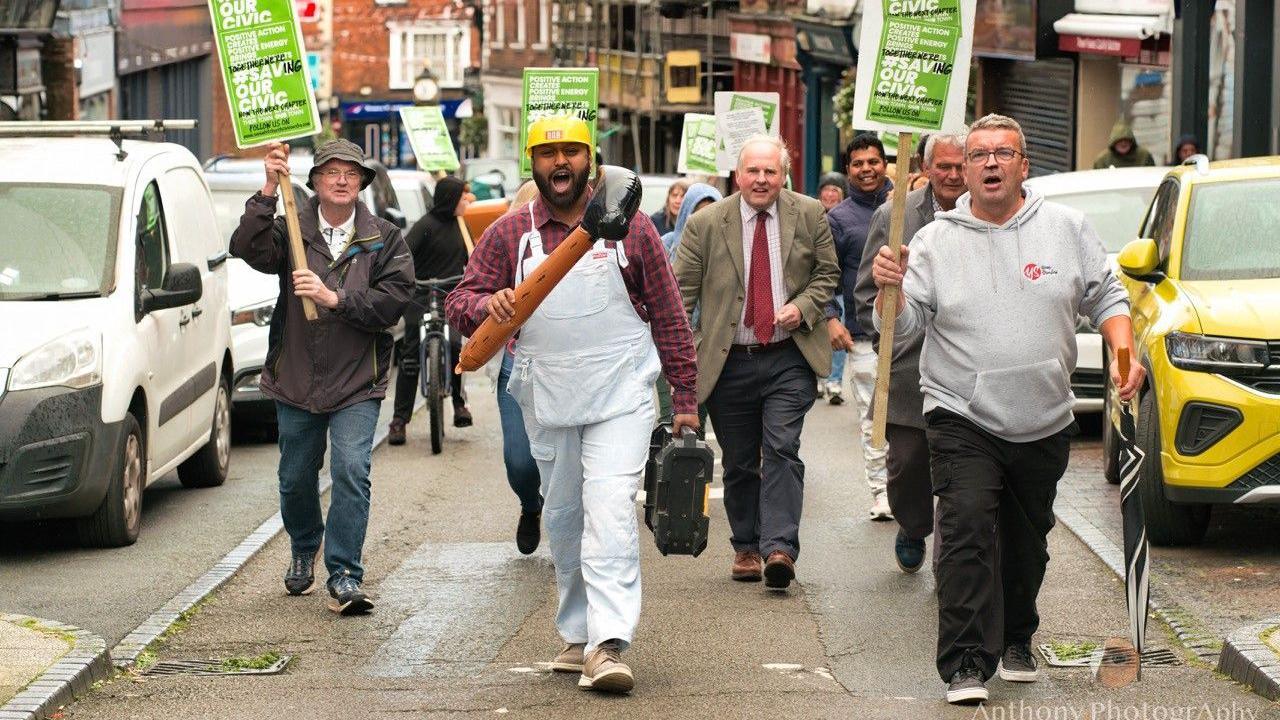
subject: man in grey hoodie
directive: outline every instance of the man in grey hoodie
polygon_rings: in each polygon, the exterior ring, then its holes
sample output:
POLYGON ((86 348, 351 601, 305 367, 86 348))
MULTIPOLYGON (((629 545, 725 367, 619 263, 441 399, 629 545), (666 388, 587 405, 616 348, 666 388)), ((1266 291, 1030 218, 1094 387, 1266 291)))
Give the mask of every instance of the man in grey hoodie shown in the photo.
MULTIPOLYGON (((1074 427, 1069 377, 1076 364, 1075 324, 1078 314, 1089 318, 1116 357, 1116 350, 1134 345, 1126 293, 1110 271, 1101 241, 1080 212, 1049 201, 1022 186, 1029 172, 1025 138, 1016 120, 990 114, 972 125, 965 148, 967 194, 961 196, 954 211, 938 213, 895 258, 889 247, 881 248, 874 265, 878 330, 885 286, 900 286, 895 344, 924 335, 920 369, 941 550, 936 574, 939 609, 938 668, 951 703, 977 703, 989 698, 984 682, 996 673, 1009 682, 1034 682, 1038 671, 1029 644, 1038 624, 1036 600, 1048 560, 1047 535, 1054 523, 1052 508, 1057 483, 1067 467, 1069 443, 1074 427)), ((1122 399, 1133 397, 1145 373, 1137 362, 1123 385, 1114 359, 1109 371, 1122 399)))

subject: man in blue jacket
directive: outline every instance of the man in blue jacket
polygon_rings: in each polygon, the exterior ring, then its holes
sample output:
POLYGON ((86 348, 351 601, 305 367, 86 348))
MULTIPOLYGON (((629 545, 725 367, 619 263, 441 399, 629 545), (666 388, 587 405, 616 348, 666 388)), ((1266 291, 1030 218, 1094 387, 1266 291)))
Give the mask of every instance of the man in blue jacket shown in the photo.
POLYGON ((869 332, 859 325, 854 291, 871 220, 875 211, 887 198, 894 185, 886 176, 886 160, 883 144, 874 134, 864 133, 856 136, 845 149, 849 182, 848 197, 829 211, 827 215, 841 272, 839 296, 843 298, 843 322, 840 304, 833 298, 827 307, 828 328, 833 349, 846 351, 856 401, 855 410, 860 419, 865 471, 872 495, 871 520, 891 520, 892 516, 886 493, 887 475, 885 450, 874 448, 871 443, 872 424, 870 413, 876 378, 877 357, 869 332))

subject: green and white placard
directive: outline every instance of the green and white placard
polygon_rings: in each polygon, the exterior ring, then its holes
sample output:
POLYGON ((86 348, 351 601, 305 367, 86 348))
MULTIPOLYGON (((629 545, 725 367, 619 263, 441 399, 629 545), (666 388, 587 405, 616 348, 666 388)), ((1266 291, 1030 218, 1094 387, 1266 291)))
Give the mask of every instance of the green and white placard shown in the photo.
POLYGON ((855 128, 890 132, 955 130, 963 124, 972 44, 976 0, 873 0, 863 4, 859 60, 855 85, 853 124, 855 128))
POLYGON ((775 92, 743 92, 721 91, 714 94, 714 110, 717 123, 718 143, 717 166, 722 174, 736 169, 738 149, 750 135, 762 133, 778 137, 780 117, 780 95, 775 92), (762 118, 762 123, 752 118, 762 118))
POLYGON ((237 147, 243 148, 261 145, 273 141, 313 135, 320 131, 320 122, 308 73, 306 52, 292 0, 208 0, 237 147))
POLYGON ((683 174, 728 175, 718 170, 716 163, 717 147, 716 116, 696 113, 685 113, 678 160, 677 172, 683 174))
POLYGON ((522 116, 520 127, 519 146, 522 177, 529 177, 531 173, 529 157, 525 150, 529 126, 538 119, 549 116, 573 116, 584 120, 588 125, 591 134, 593 159, 597 137, 598 95, 598 82, 599 72, 597 68, 525 68, 523 75, 522 116))
POLYGON ((439 106, 415 106, 398 108, 403 127, 407 130, 411 146, 419 168, 427 172, 442 171, 456 171, 460 165, 445 119, 439 106))

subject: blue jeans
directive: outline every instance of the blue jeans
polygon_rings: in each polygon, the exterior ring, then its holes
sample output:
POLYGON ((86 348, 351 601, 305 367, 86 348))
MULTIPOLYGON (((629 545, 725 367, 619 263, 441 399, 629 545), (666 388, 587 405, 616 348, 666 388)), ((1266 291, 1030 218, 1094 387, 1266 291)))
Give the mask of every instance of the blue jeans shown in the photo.
POLYGON ((520 501, 522 512, 541 513, 540 477, 538 467, 531 453, 521 409, 515 398, 507 392, 507 386, 512 370, 514 358, 510 352, 504 350, 502 363, 498 378, 497 398, 503 439, 503 453, 508 482, 520 501))
POLYGON ((361 557, 369 516, 371 491, 370 472, 373 437, 379 414, 380 400, 368 400, 328 413, 314 413, 276 402, 280 452, 279 475, 281 514, 294 554, 313 555, 323 540, 325 565, 329 584, 344 574, 362 582, 363 572, 361 557), (318 485, 326 448, 326 430, 331 444, 330 473, 332 480, 331 502, 326 525, 322 516, 318 485))
MULTIPOLYGON (((827 379, 828 383, 842 384, 843 379, 846 351, 842 350, 834 350, 832 357, 832 370, 827 379)), ((843 313, 845 312, 843 299, 838 290, 835 299, 841 309, 842 315, 840 319, 843 321, 843 313)))

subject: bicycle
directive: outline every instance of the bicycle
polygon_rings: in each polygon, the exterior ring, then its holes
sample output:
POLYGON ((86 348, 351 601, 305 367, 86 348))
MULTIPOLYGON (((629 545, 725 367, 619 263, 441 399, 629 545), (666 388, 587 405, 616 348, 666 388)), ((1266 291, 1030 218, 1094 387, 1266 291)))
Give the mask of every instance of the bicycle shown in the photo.
POLYGON ((445 319, 443 297, 461 280, 462 274, 453 277, 415 281, 416 287, 428 291, 428 301, 419 326, 419 381, 420 391, 426 399, 429 412, 431 448, 432 454, 441 454, 444 435, 444 399, 452 394, 453 375, 450 354, 450 347, 452 330, 445 319))

